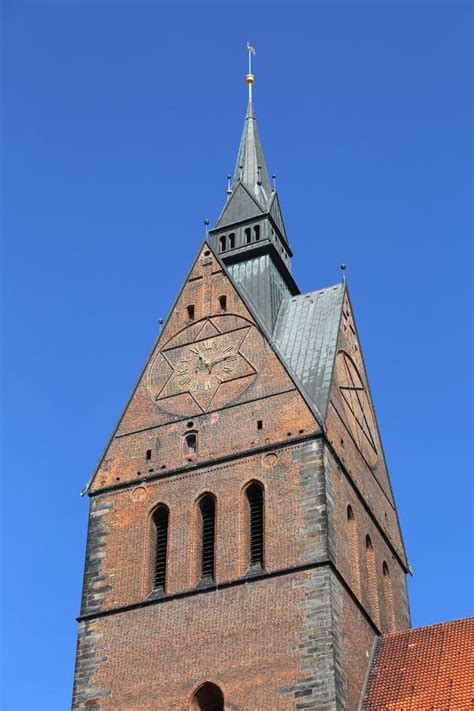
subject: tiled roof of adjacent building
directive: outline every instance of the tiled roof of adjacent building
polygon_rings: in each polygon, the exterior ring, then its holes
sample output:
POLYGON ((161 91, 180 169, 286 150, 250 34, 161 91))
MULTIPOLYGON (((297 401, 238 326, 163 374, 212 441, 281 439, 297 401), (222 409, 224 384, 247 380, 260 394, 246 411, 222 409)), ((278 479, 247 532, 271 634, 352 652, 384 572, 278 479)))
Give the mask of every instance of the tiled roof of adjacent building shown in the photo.
POLYGON ((327 288, 288 298, 282 302, 273 334, 273 338, 283 358, 323 417, 326 413, 335 357, 344 292, 345 287, 341 283, 327 288))
POLYGON ((474 617, 412 629, 382 636, 378 641, 361 706, 361 711, 466 711, 474 709, 474 617))

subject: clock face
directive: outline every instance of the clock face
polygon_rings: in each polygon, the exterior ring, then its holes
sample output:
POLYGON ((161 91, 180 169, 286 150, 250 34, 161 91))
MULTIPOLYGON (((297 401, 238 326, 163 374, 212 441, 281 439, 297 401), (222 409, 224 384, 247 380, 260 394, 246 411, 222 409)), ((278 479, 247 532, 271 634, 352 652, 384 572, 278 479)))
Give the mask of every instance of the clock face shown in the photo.
POLYGON ((200 322, 195 322, 175 336, 169 341, 155 359, 151 367, 148 379, 148 389, 151 396, 166 411, 185 415, 196 411, 196 404, 201 412, 207 412, 214 405, 219 407, 236 398, 252 383, 256 375, 256 371, 246 354, 246 345, 254 328, 248 321, 239 317, 228 317, 233 320, 226 323, 226 317, 222 316, 216 319, 204 319, 200 322), (239 327, 226 331, 230 325, 239 327))
POLYGON ((217 337, 196 343, 186 351, 178 362, 176 370, 179 385, 192 393, 211 391, 218 388, 221 383, 225 382, 226 375, 231 375, 233 371, 233 365, 239 358, 234 344, 229 340, 217 337))
POLYGON ((368 394, 356 366, 350 356, 345 351, 339 351, 337 355, 336 364, 337 378, 346 416, 352 433, 360 451, 371 466, 375 465, 378 456, 376 444, 377 440, 375 419, 368 394))

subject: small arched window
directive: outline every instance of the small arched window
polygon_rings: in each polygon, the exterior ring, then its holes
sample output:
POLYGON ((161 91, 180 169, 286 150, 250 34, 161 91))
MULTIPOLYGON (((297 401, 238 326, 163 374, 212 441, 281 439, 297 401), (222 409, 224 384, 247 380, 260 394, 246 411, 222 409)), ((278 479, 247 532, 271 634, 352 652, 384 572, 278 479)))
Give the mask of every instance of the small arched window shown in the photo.
POLYGON ((213 580, 215 579, 215 502, 213 494, 206 494, 200 500, 199 505, 201 536, 201 579, 206 578, 213 580))
POLYGON ((197 433, 192 432, 185 434, 185 455, 193 455, 197 454, 197 433))
POLYGON ((220 247, 220 251, 222 252, 226 250, 226 236, 224 235, 222 235, 219 240, 220 247))
POLYGON ((224 697, 221 689, 213 683, 207 682, 198 688, 193 695, 190 706, 190 711, 224 711, 224 697))
POLYGON ((255 241, 259 241, 260 239, 260 227, 261 226, 257 225, 254 227, 254 231, 255 241))
POLYGON ((227 311, 227 298, 225 295, 221 295, 218 300, 219 300, 219 308, 221 312, 223 312, 227 311))
POLYGON ((233 249, 235 246, 235 233, 230 233, 229 236, 229 249, 233 249))
POLYGON ((257 482, 253 482, 247 488, 245 493, 248 507, 248 530, 249 552, 249 561, 250 567, 259 567, 263 569, 264 565, 264 503, 263 486, 257 482))
POLYGON ((154 571, 153 572, 153 589, 164 591, 166 584, 167 555, 168 539, 168 532, 169 510, 165 505, 160 504, 154 512, 152 517, 154 529, 155 537, 154 571))
POLYGON ((191 304, 187 306, 187 311, 188 319, 190 320, 194 320, 195 316, 195 308, 194 304, 191 304))
POLYGON ((246 244, 252 243, 251 242, 251 230, 250 228, 246 228, 245 231, 245 240, 246 244))

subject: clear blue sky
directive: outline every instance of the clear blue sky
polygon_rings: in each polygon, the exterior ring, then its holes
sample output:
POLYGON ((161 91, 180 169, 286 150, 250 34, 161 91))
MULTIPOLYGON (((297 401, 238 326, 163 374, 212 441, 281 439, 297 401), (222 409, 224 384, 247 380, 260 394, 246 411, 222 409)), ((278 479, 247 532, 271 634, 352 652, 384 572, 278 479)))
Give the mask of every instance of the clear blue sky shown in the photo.
POLYGON ((348 278, 408 553, 415 575, 409 582, 414 626, 465 616, 471 612, 471 349, 471 63, 471 2, 222 3, 79 2, 3 2, 3 313, 4 317, 3 466, 3 632, 4 711, 60 711, 69 708, 89 502, 78 495, 91 474, 157 333, 158 319, 167 314, 203 236, 203 218, 214 221, 225 200, 226 175, 232 170, 245 110, 246 39, 257 47, 255 105, 270 172, 275 171, 294 258, 294 273, 303 292, 337 282, 340 262, 348 263, 348 278))

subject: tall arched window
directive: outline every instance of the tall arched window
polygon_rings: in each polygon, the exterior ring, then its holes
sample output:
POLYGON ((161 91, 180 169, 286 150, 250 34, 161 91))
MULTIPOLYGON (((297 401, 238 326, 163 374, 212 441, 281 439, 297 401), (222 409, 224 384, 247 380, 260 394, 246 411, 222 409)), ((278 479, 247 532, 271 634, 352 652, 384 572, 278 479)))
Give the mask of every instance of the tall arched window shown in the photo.
POLYGON ((348 504, 347 511, 347 539, 350 558, 351 576, 351 583, 354 594, 359 598, 361 597, 360 562, 359 557, 359 545, 357 529, 357 522, 356 522, 352 507, 348 504))
POLYGON ((255 241, 259 241, 260 239, 260 226, 258 225, 257 224, 254 228, 255 241))
POLYGON ((229 249, 233 249, 235 246, 235 232, 234 234, 233 232, 229 234, 229 249))
POLYGON ((199 502, 200 524, 201 532, 201 579, 206 578, 215 579, 215 497, 211 494, 205 494, 199 502))
POLYGON ((245 490, 248 512, 247 518, 248 524, 249 563, 250 567, 256 566, 264 568, 264 503, 263 486, 257 482, 252 482, 245 490))
POLYGON ((385 608, 387 627, 389 632, 392 632, 396 630, 394 610, 393 595, 392 587, 389 569, 387 564, 384 560, 382 568, 383 576, 384 598, 385 608))
POLYGON ((164 591, 166 584, 167 557, 169 510, 165 505, 160 504, 154 512, 152 517, 155 535, 154 561, 153 582, 154 589, 164 591))
POLYGON ((245 228, 245 240, 246 244, 249 244, 251 241, 251 228, 245 228))
POLYGON ((209 681, 198 688, 193 695, 190 706, 190 711, 224 711, 224 697, 220 688, 209 681))
POLYGON ((219 238, 220 247, 220 251, 222 252, 226 250, 226 237, 227 236, 223 235, 219 238))
POLYGON ((372 618, 376 625, 380 628, 380 618, 378 594, 377 577, 376 571, 375 554, 369 534, 366 537, 366 559, 367 579, 370 611, 372 618))

